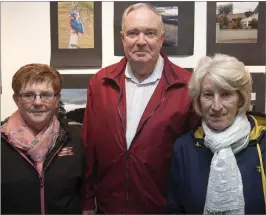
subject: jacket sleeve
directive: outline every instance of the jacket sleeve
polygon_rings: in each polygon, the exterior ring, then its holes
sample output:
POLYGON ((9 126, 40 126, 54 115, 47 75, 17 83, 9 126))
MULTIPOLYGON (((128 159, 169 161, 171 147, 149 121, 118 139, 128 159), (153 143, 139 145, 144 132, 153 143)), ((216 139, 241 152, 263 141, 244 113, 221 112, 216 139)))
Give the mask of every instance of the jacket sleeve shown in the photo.
POLYGON ((94 117, 93 111, 93 107, 92 92, 91 87, 89 84, 87 91, 87 102, 83 120, 83 123, 81 133, 81 138, 84 145, 86 156, 86 175, 84 188, 83 193, 83 199, 84 205, 83 210, 90 210, 95 209, 95 188, 94 184, 95 178, 95 168, 96 170, 95 163, 96 165, 95 158, 95 149, 93 140, 92 136, 93 132, 93 115, 94 117))
POLYGON ((170 214, 184 214, 186 213, 184 207, 182 203, 182 189, 181 191, 182 183, 182 179, 180 170, 178 162, 178 155, 175 149, 176 147, 174 146, 173 148, 171 160, 170 177, 170 184, 168 192, 167 209, 167 213, 170 214))

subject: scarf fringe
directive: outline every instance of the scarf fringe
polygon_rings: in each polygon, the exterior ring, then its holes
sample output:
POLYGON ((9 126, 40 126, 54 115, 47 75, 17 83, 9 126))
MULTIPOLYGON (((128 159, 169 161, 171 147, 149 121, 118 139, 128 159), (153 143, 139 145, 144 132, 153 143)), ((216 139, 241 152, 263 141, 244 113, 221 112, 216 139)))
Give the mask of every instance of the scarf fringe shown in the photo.
POLYGON ((223 211, 214 211, 207 209, 206 208, 203 214, 206 215, 229 215, 242 214, 244 215, 245 214, 243 210, 241 213, 241 209, 235 209, 223 211))

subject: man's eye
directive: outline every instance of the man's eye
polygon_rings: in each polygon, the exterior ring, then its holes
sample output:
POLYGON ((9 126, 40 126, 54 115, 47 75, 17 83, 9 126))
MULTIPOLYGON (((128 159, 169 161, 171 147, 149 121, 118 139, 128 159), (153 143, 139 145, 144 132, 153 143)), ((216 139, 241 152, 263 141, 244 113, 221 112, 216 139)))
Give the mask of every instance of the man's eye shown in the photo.
POLYGON ((155 36, 155 33, 153 31, 149 31, 145 33, 147 34, 146 35, 150 37, 155 36))
POLYGON ((131 31, 126 34, 129 36, 137 36, 139 34, 135 31, 131 31))

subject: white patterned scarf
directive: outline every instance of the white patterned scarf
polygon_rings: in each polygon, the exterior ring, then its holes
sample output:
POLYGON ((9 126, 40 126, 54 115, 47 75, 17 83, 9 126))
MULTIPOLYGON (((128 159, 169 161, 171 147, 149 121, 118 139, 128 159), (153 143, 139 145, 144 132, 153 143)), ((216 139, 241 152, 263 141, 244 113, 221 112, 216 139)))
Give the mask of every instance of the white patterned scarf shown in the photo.
POLYGON ((210 129, 203 120, 202 124, 205 134, 204 143, 214 154, 211 163, 205 205, 204 210, 204 214, 245 214, 245 204, 243 190, 242 178, 234 154, 246 148, 249 142, 249 136, 251 129, 251 127, 246 115, 237 115, 232 125, 225 130, 220 132, 215 131, 210 129))

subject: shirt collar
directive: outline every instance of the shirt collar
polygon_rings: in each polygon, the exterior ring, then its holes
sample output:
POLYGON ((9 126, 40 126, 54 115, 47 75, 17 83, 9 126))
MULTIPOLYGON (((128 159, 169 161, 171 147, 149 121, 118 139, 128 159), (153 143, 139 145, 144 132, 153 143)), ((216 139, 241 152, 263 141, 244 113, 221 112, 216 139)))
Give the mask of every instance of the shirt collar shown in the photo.
POLYGON ((154 71, 143 81, 140 83, 139 82, 132 71, 130 66, 129 62, 127 62, 125 70, 125 74, 126 78, 131 80, 133 82, 138 84, 146 84, 150 83, 155 82, 161 78, 162 73, 164 65, 164 60, 161 55, 159 55, 154 71))

